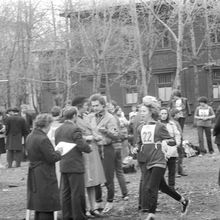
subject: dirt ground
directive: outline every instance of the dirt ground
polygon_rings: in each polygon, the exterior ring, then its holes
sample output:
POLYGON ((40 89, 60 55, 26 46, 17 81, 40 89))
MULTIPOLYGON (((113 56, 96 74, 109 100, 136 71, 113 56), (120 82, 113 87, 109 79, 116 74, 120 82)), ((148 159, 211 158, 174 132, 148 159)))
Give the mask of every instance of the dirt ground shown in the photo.
MULTIPOLYGON (((217 184, 217 176, 220 165, 220 154, 217 150, 216 146, 214 146, 215 154, 211 155, 208 154, 203 157, 197 157, 185 158, 184 161, 185 169, 189 176, 178 178, 176 180, 176 186, 179 192, 190 198, 191 202, 190 208, 188 214, 184 219, 191 220, 220 220, 220 188, 217 184)), ((25 218, 26 194, 26 185, 28 162, 23 162, 21 168, 4 169, 0 169, 0 220, 20 220, 25 218)), ((137 210, 138 190, 140 176, 140 172, 138 169, 137 173, 130 174, 126 174, 126 179, 128 183, 129 194, 130 196, 129 201, 122 201, 121 199, 120 190, 116 180, 116 192, 114 208, 111 214, 102 219, 117 220, 142 220, 146 217, 137 210)), ((181 207, 179 203, 175 201, 166 195, 160 193, 158 203, 159 201, 157 216, 156 220, 176 220, 180 219, 180 211, 181 207)), ((185 127, 184 138, 192 142, 194 144, 198 146, 196 129, 189 125, 185 127)), ((106 192, 105 187, 103 192, 106 192)), ((5 154, 3 157, 5 161, 5 154)))

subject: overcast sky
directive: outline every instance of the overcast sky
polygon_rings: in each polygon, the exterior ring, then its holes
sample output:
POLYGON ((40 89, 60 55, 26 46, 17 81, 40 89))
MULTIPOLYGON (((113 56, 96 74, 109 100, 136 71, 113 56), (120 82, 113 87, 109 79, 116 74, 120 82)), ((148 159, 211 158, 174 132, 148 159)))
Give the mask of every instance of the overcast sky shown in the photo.
MULTIPOLYGON (((130 0, 72 0, 72 3, 75 8, 84 9, 89 9, 95 6, 96 7, 111 6, 123 4, 128 4, 130 0)), ((54 5, 59 8, 62 7, 60 8, 64 7, 66 0, 52 0, 54 5)), ((46 5, 51 5, 51 0, 41 0, 42 3, 46 5)), ((138 2, 142 1, 140 0, 134 0, 132 1, 138 2)), ((148 0, 143 0, 146 1, 148 0)))

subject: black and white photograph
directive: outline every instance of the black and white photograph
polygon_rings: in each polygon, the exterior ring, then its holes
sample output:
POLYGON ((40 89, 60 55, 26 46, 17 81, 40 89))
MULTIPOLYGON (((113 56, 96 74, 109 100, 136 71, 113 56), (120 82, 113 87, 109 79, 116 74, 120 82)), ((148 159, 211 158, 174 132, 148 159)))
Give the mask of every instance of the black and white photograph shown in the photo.
POLYGON ((88 220, 92 219, 109 220, 220 220, 220 0, 0 0, 0 220, 88 220))

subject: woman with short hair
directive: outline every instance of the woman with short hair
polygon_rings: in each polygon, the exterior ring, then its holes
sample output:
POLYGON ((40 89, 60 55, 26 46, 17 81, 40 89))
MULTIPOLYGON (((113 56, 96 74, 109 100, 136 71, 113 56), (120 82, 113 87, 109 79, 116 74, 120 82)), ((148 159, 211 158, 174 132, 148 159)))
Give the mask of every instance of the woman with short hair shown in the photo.
POLYGON ((198 133, 198 138, 200 150, 200 152, 199 156, 202 156, 206 154, 207 152, 207 151, 204 146, 204 139, 203 134, 205 131, 205 135, 207 140, 208 150, 210 154, 214 153, 214 150, 212 144, 211 132, 212 124, 212 118, 213 120, 215 118, 215 114, 213 109, 212 107, 208 105, 208 98, 203 96, 198 98, 199 105, 197 106, 195 110, 194 117, 196 120, 197 129, 198 133))
POLYGON ((49 114, 41 114, 36 117, 33 131, 29 134, 26 141, 29 163, 28 175, 27 186, 27 209, 31 210, 35 210, 35 220, 54 220, 53 212, 60 210, 60 203, 58 185, 55 170, 55 163, 61 159, 62 150, 55 151, 52 144, 47 136, 51 124, 53 120, 49 114))
POLYGON ((157 121, 158 116, 159 112, 158 103, 154 100, 145 98, 143 101, 144 102, 140 110, 140 114, 144 119, 144 123, 138 127, 137 149, 134 151, 138 151, 138 160, 142 163, 142 167, 146 167, 142 171, 142 178, 141 191, 139 191, 143 194, 142 203, 142 208, 147 209, 149 214, 145 220, 154 220, 157 206, 158 194, 159 190, 160 190, 181 203, 182 205, 182 215, 186 215, 189 202, 189 200, 185 198, 178 193, 173 189, 168 186, 164 178, 164 176, 167 164, 167 157, 166 150, 164 146, 164 142, 168 144, 173 141, 166 128, 163 124, 157 121))

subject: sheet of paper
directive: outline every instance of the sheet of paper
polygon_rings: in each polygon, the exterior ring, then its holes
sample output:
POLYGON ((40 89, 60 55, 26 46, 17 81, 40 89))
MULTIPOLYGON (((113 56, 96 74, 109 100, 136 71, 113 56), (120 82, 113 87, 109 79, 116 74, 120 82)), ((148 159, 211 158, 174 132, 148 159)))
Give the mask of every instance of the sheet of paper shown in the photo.
POLYGON ((62 156, 66 154, 76 146, 76 144, 74 143, 62 142, 60 142, 56 145, 55 150, 56 150, 60 148, 62 148, 63 149, 62 156))

